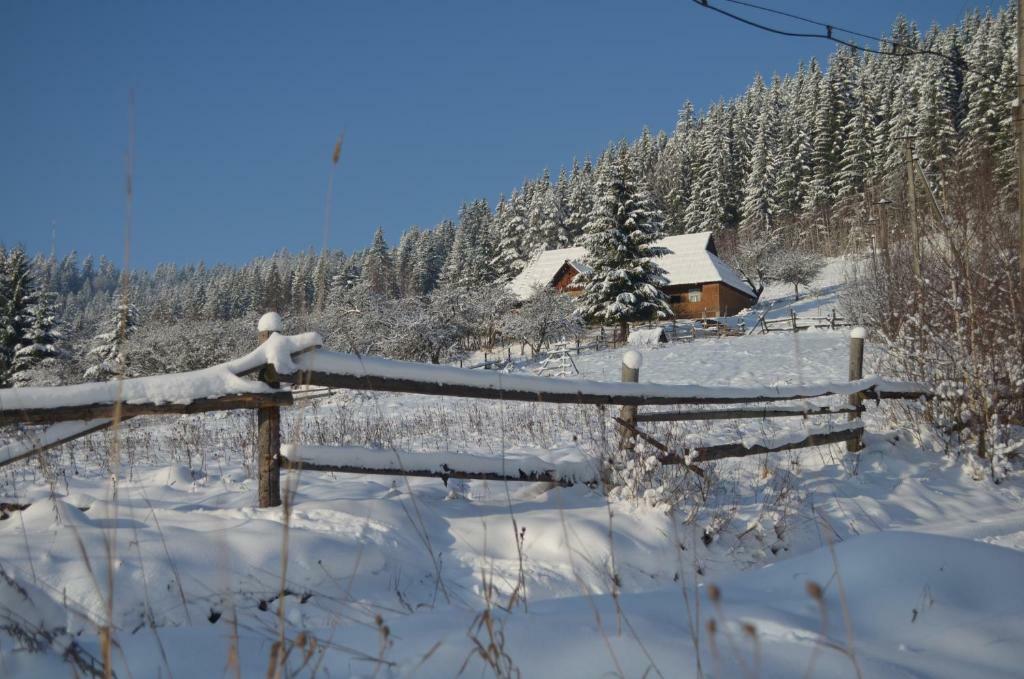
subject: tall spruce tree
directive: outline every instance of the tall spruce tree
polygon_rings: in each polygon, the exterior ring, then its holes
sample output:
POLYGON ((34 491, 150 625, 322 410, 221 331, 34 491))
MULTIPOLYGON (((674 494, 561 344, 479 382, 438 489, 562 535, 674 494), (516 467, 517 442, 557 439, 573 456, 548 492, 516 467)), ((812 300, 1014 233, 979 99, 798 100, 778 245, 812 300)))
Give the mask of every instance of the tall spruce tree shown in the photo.
POLYGON ((659 287, 666 283, 665 272, 653 259, 668 252, 653 244, 662 236, 663 216, 654 205, 647 188, 630 176, 626 158, 620 157, 617 161, 605 164, 598 177, 595 188, 597 195, 593 212, 584 232, 583 244, 586 249, 589 271, 581 272, 578 278, 584 289, 580 301, 582 313, 590 320, 603 323, 618 323, 623 338, 627 334, 629 321, 670 317, 672 313, 666 297, 659 287))
POLYGON ((83 375, 85 379, 92 381, 108 380, 117 377, 128 377, 134 374, 128 359, 127 340, 135 331, 138 325, 138 310, 130 301, 125 291, 121 290, 115 298, 111 315, 104 331, 94 337, 91 348, 86 357, 89 364, 83 375))

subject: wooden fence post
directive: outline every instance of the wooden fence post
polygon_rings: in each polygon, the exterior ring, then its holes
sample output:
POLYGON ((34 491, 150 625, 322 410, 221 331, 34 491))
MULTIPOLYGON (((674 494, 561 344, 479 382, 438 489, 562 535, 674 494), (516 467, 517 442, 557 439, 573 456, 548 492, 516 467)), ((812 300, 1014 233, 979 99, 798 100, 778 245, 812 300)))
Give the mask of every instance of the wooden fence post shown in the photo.
POLYGON ((790 313, 791 319, 792 329, 794 333, 798 332, 797 321, 797 317, 795 312, 791 309, 790 313))
MULTIPOLYGON (((626 383, 637 383, 639 379, 639 373, 642 362, 642 356, 638 351, 630 350, 623 354, 621 370, 621 382, 626 383)), ((632 449, 634 444, 635 436, 629 428, 620 425, 620 449, 632 449)), ((632 426, 636 425, 637 406, 622 406, 618 418, 632 426)))
MULTIPOLYGON (((866 335, 866 329, 858 326, 852 329, 850 333, 849 364, 849 378, 851 382, 863 378, 864 347, 866 335)), ((856 420, 862 415, 859 411, 864 399, 860 393, 856 393, 849 396, 849 404, 859 410, 848 413, 848 420, 856 420)), ((856 452, 863 448, 863 442, 861 438, 847 440, 847 451, 856 452)))
MULTIPOLYGON (((257 438, 257 449, 259 508, 274 507, 281 505, 280 482, 280 450, 281 444, 280 407, 258 407, 257 414, 258 429, 257 438)), ((261 317, 258 324, 258 343, 262 344, 275 332, 279 332, 283 329, 281 317, 276 312, 268 312, 261 317)), ((275 368, 269 365, 259 371, 259 379, 275 389, 281 387, 275 368)))

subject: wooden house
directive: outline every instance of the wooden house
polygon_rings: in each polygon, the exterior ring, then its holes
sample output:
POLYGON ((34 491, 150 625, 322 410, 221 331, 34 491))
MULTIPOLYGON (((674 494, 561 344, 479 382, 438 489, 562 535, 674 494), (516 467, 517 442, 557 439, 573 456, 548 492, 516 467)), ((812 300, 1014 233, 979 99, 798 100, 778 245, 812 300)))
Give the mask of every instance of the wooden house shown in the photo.
MULTIPOLYGON (((668 283, 660 288, 668 297, 671 308, 678 318, 701 318, 733 315, 755 303, 756 294, 735 270, 718 258, 711 232, 668 236, 657 242, 658 246, 666 248, 669 252, 655 260, 665 270, 668 283)), ((518 299, 526 299, 539 287, 549 286, 575 297, 582 294, 582 288, 575 280, 579 273, 591 270, 586 263, 586 251, 582 246, 544 251, 535 256, 518 276, 509 283, 509 289, 518 299)))

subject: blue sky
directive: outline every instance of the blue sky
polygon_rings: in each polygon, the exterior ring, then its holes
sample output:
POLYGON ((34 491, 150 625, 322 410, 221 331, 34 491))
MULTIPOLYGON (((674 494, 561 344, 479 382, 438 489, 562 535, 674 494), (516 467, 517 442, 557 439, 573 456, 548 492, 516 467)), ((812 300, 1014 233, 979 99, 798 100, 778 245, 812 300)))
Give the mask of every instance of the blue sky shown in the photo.
MULTIPOLYGON (((670 130, 682 101, 689 99, 699 108, 741 92, 756 74, 791 73, 800 60, 830 53, 827 42, 777 37, 750 29, 683 0, 592 0, 289 2, 62 2, 7 0, 0 5, 0 243, 26 245, 30 250, 103 254, 120 263, 124 255, 124 155, 128 145, 129 91, 135 89, 135 188, 130 264, 149 268, 160 262, 240 262, 281 249, 319 248, 323 241, 325 197, 333 144, 342 128, 347 136, 335 186, 328 245, 348 251, 367 245, 378 224, 392 241, 411 224, 429 227, 456 214, 462 201, 484 196, 491 202, 549 166, 553 175, 573 158, 599 154, 610 140, 636 136, 644 126, 670 130)), ((955 23, 972 7, 998 3, 931 0, 760 0, 765 4, 871 34, 883 33, 900 12, 921 25, 955 23)), ((734 6, 745 15, 783 23, 734 6)))

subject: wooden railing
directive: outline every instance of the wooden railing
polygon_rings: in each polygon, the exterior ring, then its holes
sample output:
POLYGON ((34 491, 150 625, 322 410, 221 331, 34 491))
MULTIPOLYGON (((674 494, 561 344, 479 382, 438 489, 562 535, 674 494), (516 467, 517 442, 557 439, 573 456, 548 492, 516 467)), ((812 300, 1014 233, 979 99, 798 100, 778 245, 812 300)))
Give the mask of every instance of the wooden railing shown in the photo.
POLYGON ((686 464, 841 442, 856 452, 865 429, 859 419, 865 399, 929 397, 923 386, 862 377, 864 332, 852 332, 849 382, 777 387, 711 387, 639 383, 640 355, 631 350, 624 355, 623 382, 603 382, 502 373, 398 361, 326 351, 315 334, 285 337, 276 313, 260 319, 258 349, 243 358, 200 371, 98 384, 0 390, 0 424, 52 425, 0 449, 0 467, 138 416, 187 414, 220 410, 257 409, 259 416, 257 439, 260 507, 280 504, 279 468, 504 481, 545 481, 562 485, 600 483, 600 472, 580 466, 548 463, 537 458, 489 457, 461 454, 447 455, 335 447, 281 446, 279 408, 293 405, 292 389, 296 385, 510 401, 623 407, 617 417, 623 448, 639 437, 653 444, 663 465, 686 464), (810 429, 803 438, 767 445, 723 444, 672 450, 638 428, 639 422, 806 417, 847 415, 848 422, 810 429), (697 410, 636 412, 640 406, 759 404, 755 407, 697 410), (844 395, 850 403, 840 406, 764 404, 844 395), (240 379, 255 374, 257 379, 240 379))

